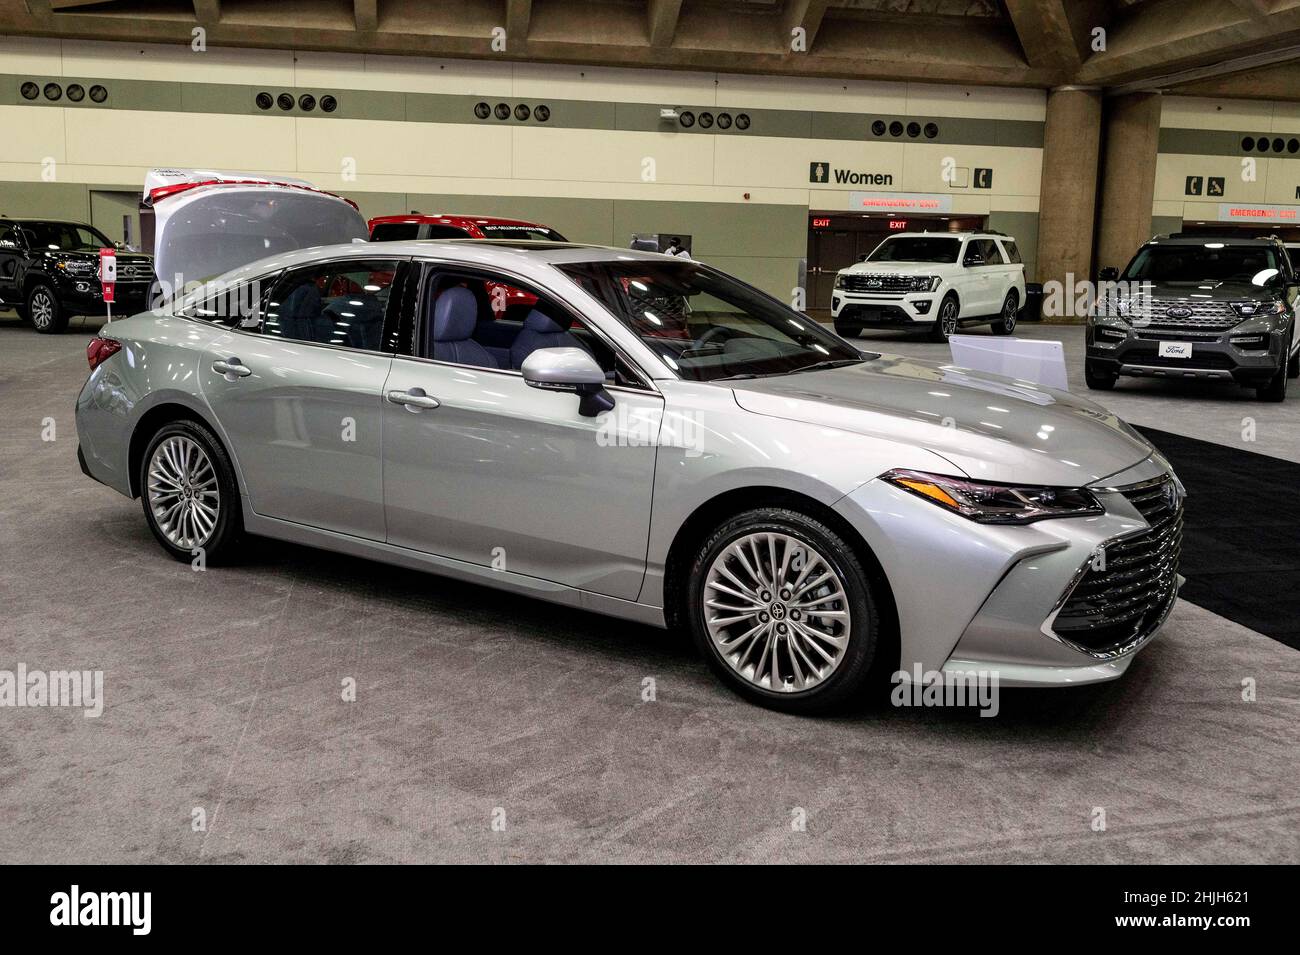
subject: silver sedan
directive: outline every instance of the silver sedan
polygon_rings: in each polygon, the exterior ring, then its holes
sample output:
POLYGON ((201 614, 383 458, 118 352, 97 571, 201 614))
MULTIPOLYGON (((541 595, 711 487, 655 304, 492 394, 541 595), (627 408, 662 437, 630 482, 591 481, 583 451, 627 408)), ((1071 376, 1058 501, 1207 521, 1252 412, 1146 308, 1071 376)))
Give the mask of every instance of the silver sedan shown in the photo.
POLYGON ((1072 685, 1117 677, 1164 623, 1177 594, 1183 492, 1167 463, 1144 439, 1106 410, 1062 392, 943 364, 861 352, 786 305, 704 264, 648 253, 548 243, 415 242, 332 246, 287 253, 237 269, 164 307, 106 326, 88 350, 92 371, 76 405, 81 458, 86 474, 135 499, 162 548, 180 560, 231 561, 248 535, 278 538, 424 570, 643 623, 688 628, 718 676, 752 701, 801 713, 841 706, 876 677, 915 681, 917 674, 996 673, 1001 685, 1072 685))

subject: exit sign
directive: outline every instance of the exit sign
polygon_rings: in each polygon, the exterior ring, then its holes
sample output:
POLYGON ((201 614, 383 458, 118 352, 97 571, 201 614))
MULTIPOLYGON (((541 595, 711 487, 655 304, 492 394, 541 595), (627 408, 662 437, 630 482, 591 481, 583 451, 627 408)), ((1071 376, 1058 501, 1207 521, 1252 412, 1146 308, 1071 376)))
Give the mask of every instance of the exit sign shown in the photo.
POLYGON ((893 219, 889 221, 889 230, 906 230, 908 225, 908 220, 893 219))
POLYGON ((826 217, 816 217, 812 219, 812 224, 813 228, 827 228, 830 226, 831 222, 830 218, 826 217))

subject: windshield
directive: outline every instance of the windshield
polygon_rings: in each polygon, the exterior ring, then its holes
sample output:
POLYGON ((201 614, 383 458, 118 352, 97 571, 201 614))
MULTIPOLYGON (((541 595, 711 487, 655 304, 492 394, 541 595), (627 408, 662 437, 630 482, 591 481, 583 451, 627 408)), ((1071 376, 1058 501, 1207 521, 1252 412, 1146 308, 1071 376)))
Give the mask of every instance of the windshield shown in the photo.
POLYGON ((633 260, 613 263, 583 263, 558 267, 600 302, 683 378, 700 381, 787 373, 828 363, 852 364, 863 361, 863 355, 820 327, 815 321, 735 279, 700 264, 685 260, 664 261, 633 260))
POLYGON ((1223 242, 1208 242, 1201 244, 1147 245, 1139 251, 1124 273, 1124 280, 1167 283, 1232 282, 1249 283, 1262 286, 1279 273, 1280 265, 1277 254, 1272 247, 1261 245, 1230 245, 1223 242))
POLYGON ((113 243, 97 231, 87 226, 62 223, 44 222, 46 223, 25 223, 23 228, 30 246, 33 250, 68 251, 93 251, 103 248, 114 248, 113 243))
POLYGON ((866 261, 881 262, 956 263, 962 240, 956 238, 933 236, 901 236, 886 239, 869 255, 866 261))

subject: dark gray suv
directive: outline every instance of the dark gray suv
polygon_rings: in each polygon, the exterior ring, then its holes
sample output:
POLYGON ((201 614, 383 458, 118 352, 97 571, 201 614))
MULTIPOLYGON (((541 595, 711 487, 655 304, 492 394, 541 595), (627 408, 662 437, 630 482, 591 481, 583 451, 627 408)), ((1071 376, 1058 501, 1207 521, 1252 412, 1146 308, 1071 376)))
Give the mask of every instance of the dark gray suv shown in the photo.
POLYGON ((1097 306, 1088 322, 1086 370, 1087 387, 1104 390, 1113 388, 1119 376, 1232 380, 1255 389, 1259 400, 1283 401, 1288 379, 1300 376, 1300 339, 1296 326, 1296 303, 1300 282, 1281 240, 1274 238, 1176 234, 1156 236, 1141 247, 1121 275, 1113 268, 1102 270, 1097 306))

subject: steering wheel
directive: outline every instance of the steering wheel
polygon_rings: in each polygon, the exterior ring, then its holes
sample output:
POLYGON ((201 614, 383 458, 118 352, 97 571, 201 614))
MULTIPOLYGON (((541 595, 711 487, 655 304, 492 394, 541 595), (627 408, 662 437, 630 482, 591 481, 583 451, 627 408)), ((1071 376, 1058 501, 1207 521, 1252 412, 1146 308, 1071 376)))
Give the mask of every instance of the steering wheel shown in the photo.
POLYGON ((703 350, 709 346, 716 344, 720 346, 727 340, 739 334, 736 330, 727 326, 711 326, 694 344, 690 350, 695 351, 703 350))

